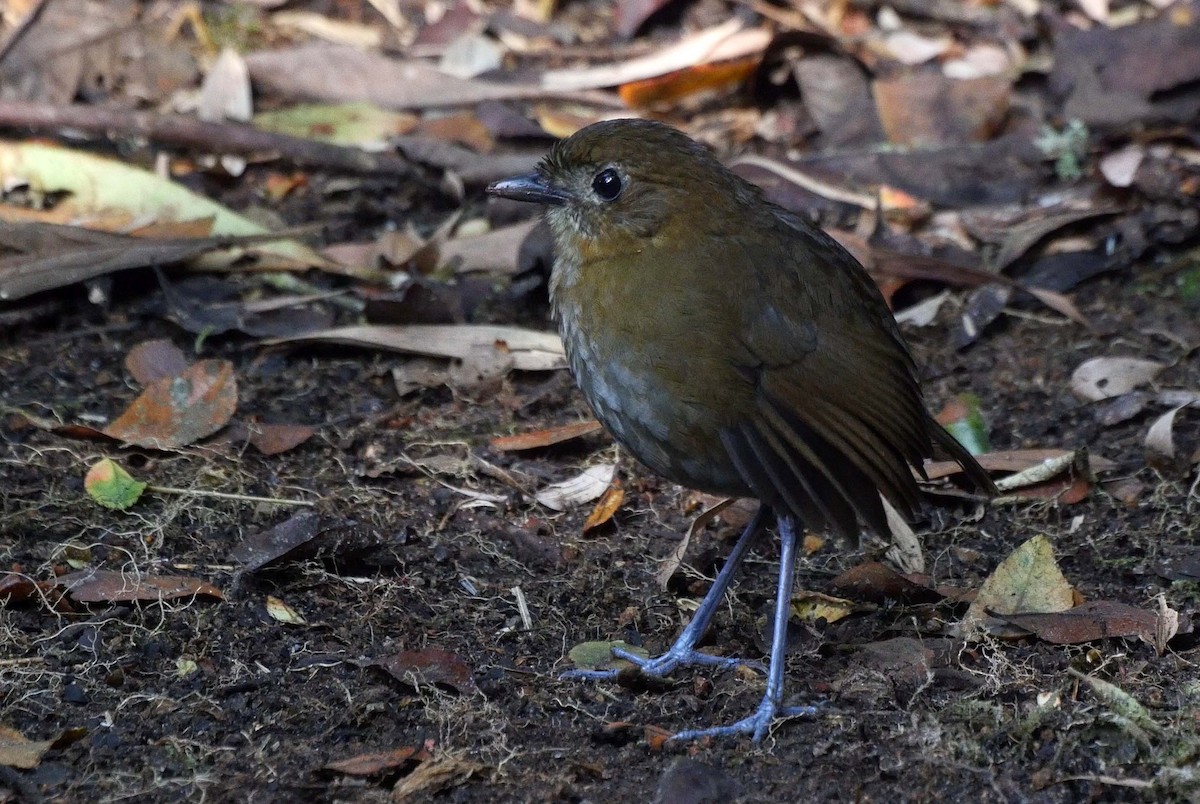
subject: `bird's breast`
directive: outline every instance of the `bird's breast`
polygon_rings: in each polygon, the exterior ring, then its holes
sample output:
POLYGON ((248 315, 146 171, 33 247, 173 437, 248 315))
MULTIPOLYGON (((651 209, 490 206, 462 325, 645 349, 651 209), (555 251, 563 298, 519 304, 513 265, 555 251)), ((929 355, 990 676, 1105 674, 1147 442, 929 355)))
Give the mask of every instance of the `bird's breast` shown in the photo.
POLYGON ((721 444, 720 432, 738 413, 739 395, 730 393, 729 383, 741 383, 709 333, 697 334, 704 311, 694 309, 699 300, 677 298, 678 290, 667 283, 623 270, 618 273, 605 261, 574 265, 559 263, 552 281, 553 302, 570 367, 587 401, 614 438, 654 471, 686 486, 730 495, 749 493, 721 444), (679 316, 676 309, 691 302, 694 315, 679 316))

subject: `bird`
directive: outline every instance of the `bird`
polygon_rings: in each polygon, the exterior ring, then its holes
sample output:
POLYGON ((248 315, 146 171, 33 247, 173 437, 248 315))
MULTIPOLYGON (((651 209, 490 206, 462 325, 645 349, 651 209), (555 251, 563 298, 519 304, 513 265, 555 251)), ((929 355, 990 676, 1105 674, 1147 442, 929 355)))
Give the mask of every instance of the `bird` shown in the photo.
MULTIPOLYGON (((748 735, 759 743, 777 720, 814 711, 784 705, 786 628, 793 583, 797 535, 805 529, 857 544, 862 530, 889 534, 883 498, 910 520, 923 508, 916 472, 939 450, 958 462, 974 484, 990 496, 996 489, 986 470, 928 413, 917 377, 917 368, 887 303, 863 266, 834 239, 804 217, 768 201, 760 189, 733 173, 707 148, 665 122, 618 118, 594 123, 557 142, 533 172, 489 184, 488 195, 544 205, 555 253, 550 279, 551 304, 573 376, 596 416, 618 443, 650 470, 680 485, 716 495, 757 498, 760 507, 740 536, 694 616, 664 655, 649 659, 614 649, 646 675, 662 677, 683 666, 731 667, 748 662, 696 650, 749 548, 775 523, 779 538, 780 563, 765 692, 757 709, 735 723, 677 732, 672 740, 748 735)), ((616 670, 575 670, 568 678, 615 679, 616 670)))

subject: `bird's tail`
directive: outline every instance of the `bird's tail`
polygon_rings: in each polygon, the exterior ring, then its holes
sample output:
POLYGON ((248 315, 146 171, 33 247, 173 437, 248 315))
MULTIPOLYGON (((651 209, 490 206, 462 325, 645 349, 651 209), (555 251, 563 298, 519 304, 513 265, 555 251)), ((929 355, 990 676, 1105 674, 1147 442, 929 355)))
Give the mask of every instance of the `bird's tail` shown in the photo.
POLYGON ((952 459, 958 463, 977 488, 989 497, 998 495, 999 491, 989 474, 975 459, 965 447, 948 431, 933 419, 928 418, 928 427, 931 436, 936 445, 946 452, 952 459))

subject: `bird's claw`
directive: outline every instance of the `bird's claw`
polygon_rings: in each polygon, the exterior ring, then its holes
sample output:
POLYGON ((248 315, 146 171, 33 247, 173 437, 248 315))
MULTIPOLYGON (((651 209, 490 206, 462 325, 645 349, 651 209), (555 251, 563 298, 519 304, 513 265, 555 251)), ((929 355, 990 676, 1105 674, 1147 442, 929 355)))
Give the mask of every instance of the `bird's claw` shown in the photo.
MULTIPOLYGON (((671 650, 655 658, 643 657, 620 648, 613 648, 611 652, 613 657, 633 664, 640 674, 657 678, 664 678, 680 667, 693 666, 711 667, 721 670, 732 669, 739 666, 746 666, 765 674, 767 668, 760 662, 733 657, 714 656, 691 649, 671 650)), ((592 670, 576 669, 567 671, 561 674, 561 679, 615 680, 621 673, 621 669, 592 670)))
POLYGON ((708 738, 734 736, 742 734, 750 734, 754 743, 760 743, 767 733, 772 723, 778 720, 796 717, 809 717, 816 714, 818 707, 810 706, 780 707, 778 703, 765 696, 759 706, 753 714, 730 725, 683 731, 672 735, 667 741, 678 743, 708 738))

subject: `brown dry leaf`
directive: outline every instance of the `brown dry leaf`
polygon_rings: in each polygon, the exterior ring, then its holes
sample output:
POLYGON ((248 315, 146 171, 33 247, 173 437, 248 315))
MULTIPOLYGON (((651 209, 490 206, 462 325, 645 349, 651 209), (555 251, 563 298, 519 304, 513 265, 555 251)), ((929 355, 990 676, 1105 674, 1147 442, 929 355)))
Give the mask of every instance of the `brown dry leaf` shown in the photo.
POLYGON ((82 603, 146 601, 170 600, 195 597, 201 595, 221 600, 223 595, 219 588, 201 579, 187 576, 144 575, 95 569, 89 569, 60 576, 56 580, 57 585, 65 588, 72 599, 82 603))
POLYGON ((625 104, 634 109, 651 107, 661 104, 677 104, 689 97, 701 93, 718 93, 731 91, 745 83, 756 71, 761 61, 761 53, 739 59, 712 64, 701 64, 663 75, 625 83, 618 88, 618 93, 625 104))
POLYGON ((1076 644, 1111 637, 1139 636, 1153 644, 1158 617, 1155 613, 1114 601, 1095 601, 1082 604, 1067 611, 1047 613, 1016 613, 1001 617, 1006 621, 1032 632, 1040 639, 1055 644, 1076 644))
POLYGON ((309 341, 348 344, 439 357, 466 359, 474 346, 502 344, 512 354, 514 369, 531 371, 554 370, 566 367, 565 355, 559 335, 508 326, 464 325, 356 325, 324 330, 293 337, 273 339, 266 344, 291 343, 309 341))
POLYGON ((502 344, 493 343, 477 345, 471 348, 464 358, 451 364, 447 373, 447 384, 456 392, 470 399, 481 400, 485 398, 495 398, 496 394, 502 390, 504 378, 508 376, 515 364, 514 355, 502 344))
POLYGON ((842 596, 874 603, 882 603, 888 600, 896 600, 908 603, 925 603, 939 601, 943 596, 916 578, 920 576, 904 575, 880 562, 868 562, 851 568, 829 582, 830 591, 842 596))
POLYGON ((266 613, 274 620, 281 623, 291 625, 307 625, 307 621, 295 608, 276 596, 268 595, 265 602, 266 613))
POLYGON ((392 802, 403 802, 419 796, 422 801, 433 800, 435 795, 439 792, 464 783, 472 776, 483 771, 486 766, 457 757, 442 756, 422 763, 410 774, 400 779, 392 790, 391 797, 392 802))
POLYGON ((379 667, 396 679, 406 684, 438 684, 459 693, 472 693, 477 690, 470 667, 454 652, 438 648, 424 648, 417 650, 404 651, 373 661, 372 665, 379 667))
POLYGON ((602 427, 598 421, 593 419, 560 426, 513 435, 493 438, 489 443, 492 448, 501 451, 517 451, 542 448, 576 439, 602 431, 602 427))
POLYGON ((542 84, 545 88, 559 91, 589 89, 618 86, 666 74, 702 64, 733 60, 753 55, 761 55, 770 43, 772 35, 766 28, 745 29, 739 20, 731 19, 726 22, 691 35, 676 43, 648 56, 636 58, 615 64, 581 69, 565 69, 548 71, 542 75, 542 84))
POLYGON ((821 133, 821 141, 828 148, 861 148, 884 141, 884 133, 876 112, 867 78, 859 64, 847 56, 819 53, 807 54, 792 65, 793 74, 799 87, 804 105, 821 133))
POLYGON ((37 768, 44 756, 51 748, 54 742, 49 740, 37 741, 31 741, 15 730, 0 724, 0 766, 4 766, 23 769, 37 768))
POLYGON ((878 40, 877 47, 886 56, 908 66, 916 66, 932 60, 948 52, 954 45, 953 38, 946 35, 935 37, 929 37, 908 29, 901 29, 886 33, 878 40))
POLYGON ((238 398, 237 385, 232 363, 224 360, 210 359, 197 362, 178 377, 165 377, 150 384, 122 415, 103 430, 106 435, 129 444, 155 449, 172 449, 190 445, 224 427, 235 412, 238 398))
POLYGON ((625 493, 619 480, 614 479, 613 483, 602 495, 600 499, 587 518, 582 528, 582 533, 586 534, 610 521, 625 500, 625 493))
POLYGON ((964 618, 964 624, 977 627, 986 623, 993 613, 1000 616, 1018 613, 1051 613, 1069 610, 1074 604, 1074 591, 1055 561, 1051 542, 1044 536, 1039 535, 1027 540, 1002 561, 984 582, 964 618))
POLYGON ((576 476, 547 486, 534 495, 537 502, 552 510, 563 511, 592 501, 602 496, 612 483, 616 472, 616 464, 602 464, 589 467, 576 476))
POLYGON ((32 741, 16 730, 0 724, 0 766, 4 766, 26 770, 36 768, 49 750, 63 748, 80 739, 87 734, 87 729, 82 727, 70 728, 63 731, 52 740, 32 741))
POLYGON ((0 604, 6 604, 12 602, 23 602, 33 598, 35 594, 42 586, 23 572, 15 571, 0 574, 0 604))
POLYGON ((385 751, 366 753, 328 763, 323 766, 323 770, 355 776, 373 776, 392 772, 402 768, 411 762, 425 762, 432 758, 433 740, 426 740, 422 747, 406 747, 385 751))
MULTIPOLYGON (((1028 449, 1026 450, 1002 450, 976 456, 976 462, 990 473, 1005 472, 1022 472, 1049 462, 1062 461, 1069 464, 1075 461, 1076 450, 1044 449, 1028 449)), ((939 480, 962 472, 962 468, 955 461, 933 461, 925 464, 925 473, 932 480, 939 480)), ((1088 454, 1087 461, 1093 472, 1109 472, 1118 465, 1103 456, 1088 454)))
POLYGON ((302 444, 312 437, 316 431, 316 427, 311 425, 291 424, 274 424, 254 423, 249 426, 249 441, 258 451, 265 455, 276 455, 290 450, 302 444))
POLYGON ((0 241, 10 245, 17 236, 34 247, 20 249, 21 253, 0 258, 0 300, 17 300, 39 292, 67 286, 118 271, 171 264, 226 250, 230 247, 281 241, 287 234, 220 237, 153 239, 116 234, 79 227, 47 223, 9 223, 0 221, 0 241))
POLYGON ((853 601, 807 590, 798 590, 792 595, 791 603, 790 616, 802 621, 809 622, 823 621, 831 624, 852 614, 858 607, 853 601))
POLYGON ((904 517, 883 494, 879 494, 884 508, 889 531, 890 544, 885 556, 906 572, 924 572, 926 567, 923 550, 914 530, 904 517))
POLYGON ((478 153, 489 153, 495 148, 495 142, 489 131, 473 112, 460 112, 455 114, 420 121, 413 134, 426 136, 458 143, 478 153))
POLYGON ((1085 498, 1090 491, 1095 474, 1099 467, 1094 468, 1086 450, 1078 450, 1040 461, 996 481, 997 488, 1006 494, 995 502, 1025 501, 1032 499, 1052 499, 1061 504, 1073 504, 1085 498))
MULTIPOLYGON (((1151 426, 1145 437, 1145 446, 1148 462, 1155 466, 1168 471, 1174 471, 1180 469, 1178 465, 1173 433, 1175 420, 1180 411, 1192 405, 1190 403, 1178 406, 1160 416, 1151 426)), ((1191 462, 1197 460, 1196 456, 1192 456, 1191 462)))
POLYGON ((494 230, 483 234, 451 239, 442 244, 440 250, 440 266, 447 266, 455 273, 466 273, 480 271, 507 274, 511 274, 521 270, 521 263, 518 257, 521 247, 530 233, 540 222, 537 218, 528 221, 494 230))
POLYGON ((662 562, 655 576, 660 589, 666 590, 671 579, 682 563, 691 540, 697 532, 703 528, 715 517, 738 502, 737 498, 725 498, 713 504, 696 517, 680 542, 662 562))
POLYGON ((310 543, 320 532, 321 516, 311 512, 302 512, 269 529, 247 537, 230 552, 229 560, 243 565, 245 571, 252 572, 287 555, 293 551, 310 543))
POLYGON ((449 374, 449 365, 444 361, 431 358, 411 358, 392 369, 392 377, 398 396, 403 397, 421 390, 439 387, 447 383, 449 374))
POLYGON ((1049 75, 1051 93, 1067 98, 1059 113, 1062 120, 1078 119, 1090 127, 1116 128, 1156 121, 1194 122, 1199 104, 1194 91, 1188 92, 1200 78, 1200 5, 1193 0, 1179 0, 1166 11, 1130 25, 1114 28, 1098 25, 1085 30, 1066 24, 1054 37, 1053 69, 1049 75))
POLYGON ((873 85, 878 115, 891 143, 913 147, 957 144, 984 141, 992 138, 1008 112, 1012 87, 1008 78, 989 77, 961 80, 948 79, 939 72, 920 72, 877 81, 873 85))
POLYGON ((254 84, 265 92, 283 97, 340 103, 362 101, 397 110, 412 110, 469 106, 485 101, 540 98, 553 95, 556 88, 519 82, 501 83, 452 77, 423 61, 393 59, 382 54, 349 47, 316 43, 256 52, 245 57, 254 84), (312 69, 315 64, 321 65, 321 69, 312 69))
POLYGON ((1097 401, 1120 396, 1152 382, 1166 366, 1156 361, 1126 357, 1098 357, 1087 360, 1078 366, 1072 374, 1071 387, 1076 396, 1087 401, 1097 401))
POLYGON ((156 339, 139 343, 132 348, 125 358, 125 365, 130 374, 139 385, 146 386, 158 380, 180 376, 187 370, 189 362, 183 351, 167 339, 156 339))

